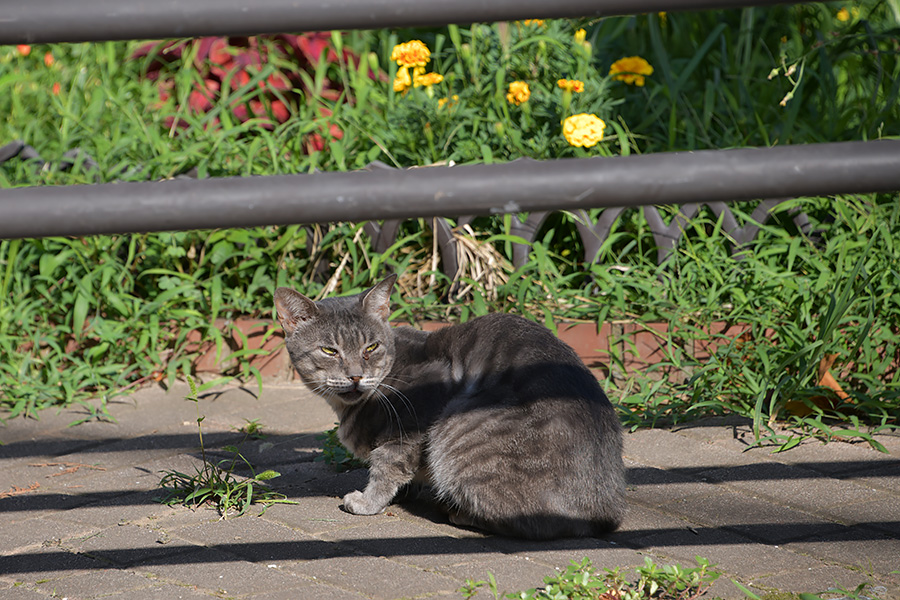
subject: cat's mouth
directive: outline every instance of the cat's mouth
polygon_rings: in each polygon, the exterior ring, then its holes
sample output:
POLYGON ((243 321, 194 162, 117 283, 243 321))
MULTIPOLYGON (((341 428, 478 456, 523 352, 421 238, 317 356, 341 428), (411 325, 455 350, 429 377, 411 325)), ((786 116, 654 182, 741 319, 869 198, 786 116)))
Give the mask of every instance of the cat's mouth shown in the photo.
POLYGON ((367 392, 362 391, 357 386, 352 388, 349 388, 345 391, 338 392, 338 395, 344 404, 354 404, 359 402, 367 396, 367 392))

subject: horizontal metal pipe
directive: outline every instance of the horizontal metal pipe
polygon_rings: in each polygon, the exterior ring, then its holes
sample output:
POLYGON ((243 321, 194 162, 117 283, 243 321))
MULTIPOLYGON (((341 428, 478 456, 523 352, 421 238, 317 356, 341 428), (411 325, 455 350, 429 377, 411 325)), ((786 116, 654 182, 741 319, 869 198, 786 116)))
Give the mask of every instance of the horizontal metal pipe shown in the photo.
POLYGON ((727 150, 668 153, 607 158, 563 159, 548 161, 518 160, 508 164, 345 172, 90 185, 25 187, 0 190, 0 239, 293 224, 441 216, 481 215, 527 211, 760 199, 797 196, 900 191, 900 140, 886 140, 727 150))
POLYGON ((789 0, 557 0, 551 3, 544 0, 455 0, 451 2, 431 0, 229 0, 29 0, 16 2, 4 2, 0 12, 0 44, 70 42, 212 36, 422 26, 436 26, 454 23, 490 22, 534 18, 562 18, 610 16, 665 11, 715 9, 793 3, 789 0))

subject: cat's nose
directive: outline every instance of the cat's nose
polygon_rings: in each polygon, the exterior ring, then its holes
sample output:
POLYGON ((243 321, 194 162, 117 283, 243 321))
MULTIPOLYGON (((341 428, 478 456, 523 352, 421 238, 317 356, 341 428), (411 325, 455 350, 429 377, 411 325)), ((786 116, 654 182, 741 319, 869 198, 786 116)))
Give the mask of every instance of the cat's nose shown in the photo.
POLYGON ((355 387, 358 387, 362 377, 360 376, 348 376, 348 379, 353 383, 355 387))

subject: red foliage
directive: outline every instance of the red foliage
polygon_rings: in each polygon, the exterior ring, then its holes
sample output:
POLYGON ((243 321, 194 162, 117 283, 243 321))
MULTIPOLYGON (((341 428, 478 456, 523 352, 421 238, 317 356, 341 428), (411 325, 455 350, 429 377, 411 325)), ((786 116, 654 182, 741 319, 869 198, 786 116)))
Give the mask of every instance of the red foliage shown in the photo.
MULTIPOLYGON (((339 57, 332 45, 329 31, 297 35, 284 34, 253 37, 209 37, 190 40, 148 43, 137 49, 130 58, 147 60, 145 77, 157 83, 161 104, 167 102, 175 92, 174 65, 179 64, 185 56, 190 56, 202 82, 195 82, 188 96, 188 110, 193 114, 207 113, 216 103, 224 85, 233 91, 244 88, 265 65, 271 63, 277 65, 277 70, 257 83, 259 90, 244 100, 235 100, 230 106, 230 112, 240 123, 257 117, 260 126, 269 129, 288 120, 292 115, 292 106, 306 97, 313 97, 314 91, 307 88, 301 72, 314 72, 319 61, 337 62, 339 57)), ((342 139, 343 133, 335 124, 323 126, 320 132, 310 134, 305 144, 308 151, 323 150, 330 139, 342 139)), ((325 78, 322 89, 315 91, 320 98, 333 101, 342 95, 341 83, 325 78)), ((351 51, 343 49, 343 60, 353 59, 354 64, 359 60, 351 51)), ((319 114, 324 117, 332 115, 330 110, 319 108, 319 114)), ((175 123, 175 117, 169 117, 165 124, 170 127, 175 123)), ((183 129, 189 124, 181 119, 176 126, 183 129)), ((217 116, 210 125, 218 126, 220 121, 217 116)))

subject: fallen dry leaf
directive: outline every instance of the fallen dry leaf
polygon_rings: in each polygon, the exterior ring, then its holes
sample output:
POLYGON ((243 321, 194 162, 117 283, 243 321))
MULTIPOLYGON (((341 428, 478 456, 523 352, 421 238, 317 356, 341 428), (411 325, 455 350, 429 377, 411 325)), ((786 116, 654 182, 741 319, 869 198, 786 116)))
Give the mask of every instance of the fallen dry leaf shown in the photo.
POLYGON ((37 481, 27 488, 23 488, 13 485, 9 491, 4 492, 0 493, 0 498, 5 498, 25 494, 36 490, 41 486, 37 481))
MULTIPOLYGON (((833 391, 840 401, 846 401, 849 396, 831 374, 830 370, 839 354, 827 354, 820 361, 817 371, 817 386, 827 388, 833 391)), ((807 404, 800 401, 789 401, 784 405, 788 412, 801 418, 811 415, 814 410, 807 404)), ((833 397, 821 395, 808 399, 812 404, 823 410, 836 410, 838 403, 833 397)))
POLYGON ((105 471, 106 469, 102 467, 80 463, 64 462, 48 462, 44 463, 29 464, 32 467, 66 467, 66 468, 56 473, 46 476, 49 478, 77 472, 79 469, 84 468, 95 470, 105 471))

